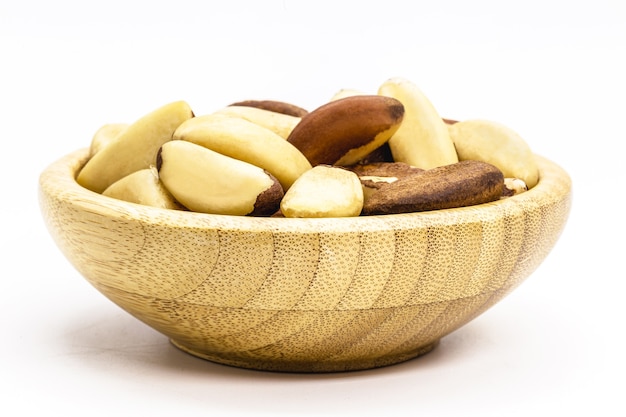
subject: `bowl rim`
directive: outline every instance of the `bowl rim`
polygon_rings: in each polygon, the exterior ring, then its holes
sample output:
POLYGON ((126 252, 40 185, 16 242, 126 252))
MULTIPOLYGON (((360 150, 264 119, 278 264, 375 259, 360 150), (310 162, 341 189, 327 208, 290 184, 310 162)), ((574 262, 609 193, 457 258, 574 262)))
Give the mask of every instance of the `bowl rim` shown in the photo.
POLYGON ((86 210, 112 219, 135 220, 146 224, 155 223, 177 227, 226 230, 278 232, 352 232, 429 227, 437 225, 452 225, 462 223, 480 222, 490 218, 499 218, 507 214, 523 212, 529 208, 553 204, 571 196, 571 179, 568 173, 558 164, 542 156, 534 154, 539 170, 539 181, 533 188, 520 194, 488 203, 472 206, 411 213, 350 217, 308 218, 260 217, 212 214, 152 207, 120 200, 100 194, 85 188, 76 182, 76 175, 89 158, 89 148, 81 148, 65 155, 48 165, 39 175, 39 196, 40 204, 45 197, 68 203, 80 211, 86 210))

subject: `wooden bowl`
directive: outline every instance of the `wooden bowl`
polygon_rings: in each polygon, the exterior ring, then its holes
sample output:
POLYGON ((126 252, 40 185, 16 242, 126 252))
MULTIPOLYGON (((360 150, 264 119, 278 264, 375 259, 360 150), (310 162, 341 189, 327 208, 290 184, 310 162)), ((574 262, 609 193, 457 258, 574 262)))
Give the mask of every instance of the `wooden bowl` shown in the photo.
POLYGON ((87 159, 88 150, 79 150, 51 164, 40 176, 39 192, 41 211, 50 233, 63 254, 92 285, 121 308, 168 337, 175 346, 191 354, 214 362, 252 369, 294 372, 327 372, 366 369, 398 363, 431 351, 441 338, 478 316, 514 289, 535 270, 555 244, 567 220, 571 203, 571 182, 567 173, 555 163, 538 156, 541 178, 538 185, 526 193, 492 203, 465 208, 396 215, 347 218, 311 219, 259 218, 215 215, 152 208, 115 200, 84 189, 74 179, 87 159))

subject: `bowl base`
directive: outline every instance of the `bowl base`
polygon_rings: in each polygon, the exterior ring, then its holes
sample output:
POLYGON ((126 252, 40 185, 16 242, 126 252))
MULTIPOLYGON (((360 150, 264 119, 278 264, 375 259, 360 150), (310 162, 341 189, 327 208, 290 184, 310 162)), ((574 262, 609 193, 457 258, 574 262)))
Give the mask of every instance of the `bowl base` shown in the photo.
POLYGON ((216 363, 240 368, 263 371, 294 373, 323 373, 356 371, 372 369, 398 364, 429 353, 439 344, 439 340, 407 352, 374 358, 357 358, 334 361, 312 360, 296 360, 252 358, 245 358, 239 355, 218 354, 200 351, 173 339, 169 339, 171 343, 180 350, 196 357, 216 363))

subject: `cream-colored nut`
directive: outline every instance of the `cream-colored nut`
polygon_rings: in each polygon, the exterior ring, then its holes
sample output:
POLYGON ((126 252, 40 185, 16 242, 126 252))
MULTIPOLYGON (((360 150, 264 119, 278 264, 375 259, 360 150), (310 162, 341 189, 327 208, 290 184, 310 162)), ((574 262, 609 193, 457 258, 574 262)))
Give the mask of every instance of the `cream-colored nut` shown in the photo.
POLYGON ((378 94, 396 98, 404 105, 405 110, 404 119, 399 129, 388 142, 395 162, 403 162, 424 169, 428 169, 458 162, 457 154, 445 123, 431 102, 415 84, 408 80, 401 78, 390 78, 379 87, 378 94))
POLYGON ((363 215, 391 214, 426 211, 468 206, 490 202, 500 199, 504 185, 504 178, 501 171, 493 165, 478 161, 463 161, 456 163, 438 167, 399 179, 382 187, 364 202, 363 215))
POLYGON ((503 197, 507 197, 519 194, 528 190, 526 183, 522 180, 518 178, 505 178, 504 181, 503 197))
POLYGON ((311 168, 311 165, 305 156, 294 146, 273 132, 268 129, 244 119, 223 114, 210 114, 195 117, 182 124, 173 135, 174 139, 189 141, 230 157, 255 165, 268 171, 279 180, 284 190, 288 189, 298 177, 311 168))
POLYGON ((130 125, 126 123, 110 123, 102 126, 97 130, 92 138, 90 145, 90 153, 89 158, 93 157, 96 153, 114 140, 119 134, 130 125))
POLYGON ((502 171, 505 177, 522 179, 530 189, 538 183, 539 173, 534 154, 527 143, 514 131, 508 127, 496 122, 485 120, 466 120, 450 125, 449 131, 460 160, 480 160, 496 166, 502 171))
POLYGON ((322 164, 331 165, 351 165, 356 163, 376 149, 385 144, 398 129, 402 121, 404 109, 401 103, 393 98, 374 95, 359 95, 344 98, 327 103, 307 114, 294 129, 287 140, 304 154, 313 166, 322 164))
POLYGON ((156 167, 152 167, 143 169, 130 174, 117 181, 103 191, 103 195, 121 200, 138 204, 167 209, 184 209, 181 205, 177 203, 171 194, 160 181, 156 167))
POLYGON ((246 100, 233 103, 229 106, 240 106, 253 107, 296 117, 300 118, 308 113, 307 110, 291 103, 274 100, 246 100))
POLYGON ((264 127, 279 135, 281 138, 286 139, 294 128, 300 122, 301 118, 264 109, 250 106, 240 106, 230 105, 214 112, 217 114, 223 114, 236 117, 239 117, 264 127))
POLYGON ((163 106, 142 117, 120 133, 113 141, 94 155, 85 165, 77 176, 77 182, 84 187, 93 191, 100 193, 116 181, 138 170, 148 168, 155 164, 157 154, 162 144, 172 139, 173 133, 182 122, 193 117, 193 112, 187 103, 183 101, 178 101, 163 106))
POLYGON ((216 214, 263 216, 268 216, 276 212, 284 193, 277 179, 261 168, 243 161, 229 157, 193 143, 181 140, 174 140, 163 144, 157 160, 160 179, 175 199, 191 211, 216 214))
POLYGON ((350 217, 359 215, 363 206, 363 191, 357 175, 349 170, 337 167, 322 165, 317 165, 302 175, 285 194, 280 205, 282 215, 292 218, 325 217, 350 217))

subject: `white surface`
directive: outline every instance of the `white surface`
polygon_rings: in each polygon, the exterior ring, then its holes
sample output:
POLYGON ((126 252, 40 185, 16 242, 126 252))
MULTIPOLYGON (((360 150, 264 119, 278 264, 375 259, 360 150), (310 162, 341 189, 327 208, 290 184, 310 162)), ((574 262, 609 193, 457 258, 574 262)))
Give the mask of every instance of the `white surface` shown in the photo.
POLYGON ((622 174, 625 131, 626 16, 621 0, 504 2, 486 1, 399 2, 279 1, 254 2, 168 1, 137 2, 21 1, 0 0, 0 110, 2 129, 0 176, 3 190, 1 229, 3 275, 0 281, 2 342, 0 346, 1 404, 12 415, 202 415, 485 416, 624 415, 623 391, 624 355, 624 216, 622 174), (423 358, 383 369, 346 374, 294 375, 246 371, 205 362, 176 350, 165 339, 105 299, 75 272, 51 241, 41 221, 36 194, 38 173, 49 163, 74 149, 87 146, 95 129, 107 122, 129 122, 168 101, 185 98, 199 114, 245 98, 277 98, 313 109, 343 87, 374 91, 384 79, 398 75, 412 79, 424 90, 443 116, 460 119, 478 117, 500 121, 517 130, 537 152, 558 162, 569 171, 575 183, 574 206, 565 232, 549 257, 518 290, 464 328, 443 339, 437 350, 423 358))

